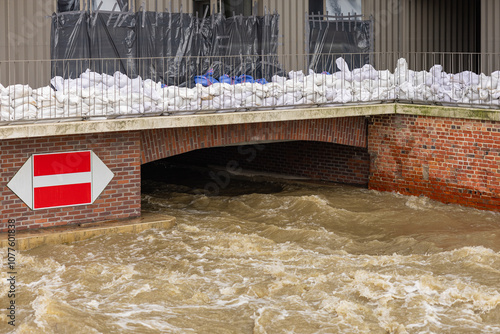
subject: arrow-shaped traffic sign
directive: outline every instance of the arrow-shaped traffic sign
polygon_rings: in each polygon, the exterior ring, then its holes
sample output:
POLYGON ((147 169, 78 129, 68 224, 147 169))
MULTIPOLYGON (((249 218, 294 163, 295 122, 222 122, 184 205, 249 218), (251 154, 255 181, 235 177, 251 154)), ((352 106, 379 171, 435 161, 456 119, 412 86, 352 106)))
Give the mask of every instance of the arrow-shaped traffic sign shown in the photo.
POLYGON ((33 210, 91 204, 96 200, 112 179, 114 175, 93 151, 79 151, 77 152, 67 152, 44 154, 36 154, 31 156, 7 185, 29 208, 33 210))

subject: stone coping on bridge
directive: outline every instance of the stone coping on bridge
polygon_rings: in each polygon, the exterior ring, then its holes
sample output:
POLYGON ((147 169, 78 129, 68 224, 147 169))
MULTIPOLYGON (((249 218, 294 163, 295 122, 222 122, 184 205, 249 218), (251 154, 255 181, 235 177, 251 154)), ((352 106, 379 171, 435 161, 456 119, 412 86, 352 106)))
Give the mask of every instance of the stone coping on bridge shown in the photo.
POLYGON ((484 120, 500 121, 500 111, 492 109, 482 109, 462 107, 452 107, 428 105, 420 105, 396 103, 381 103, 379 104, 353 105, 311 108, 262 110, 236 112, 201 114, 139 117, 115 119, 45 122, 12 124, 0 127, 0 139, 8 139, 41 137, 110 132, 135 131, 154 129, 179 128, 234 124, 259 123, 315 119, 322 119, 361 116, 372 116, 390 114, 399 114, 484 120))
MULTIPOLYGON (((32 249, 43 245, 64 244, 85 240, 102 235, 120 233, 139 233, 149 229, 158 228, 172 228, 176 223, 176 218, 160 214, 150 213, 143 213, 141 217, 132 219, 113 221, 72 225, 68 225, 30 230, 16 231, 16 250, 20 251, 32 249)), ((7 232, 0 234, 5 236, 0 238, 0 248, 8 248, 7 232)))

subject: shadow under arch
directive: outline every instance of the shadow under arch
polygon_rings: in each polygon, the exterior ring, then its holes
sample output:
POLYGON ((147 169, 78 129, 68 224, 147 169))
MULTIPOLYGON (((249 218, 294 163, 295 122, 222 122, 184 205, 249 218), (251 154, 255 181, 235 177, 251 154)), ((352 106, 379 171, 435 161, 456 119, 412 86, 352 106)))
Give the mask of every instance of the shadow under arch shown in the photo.
POLYGON ((289 121, 254 123, 235 124, 179 128, 141 130, 141 164, 147 163, 199 149, 233 145, 241 145, 257 143, 296 141, 322 142, 363 148, 367 148, 367 119, 363 116, 358 117, 348 117, 289 121))

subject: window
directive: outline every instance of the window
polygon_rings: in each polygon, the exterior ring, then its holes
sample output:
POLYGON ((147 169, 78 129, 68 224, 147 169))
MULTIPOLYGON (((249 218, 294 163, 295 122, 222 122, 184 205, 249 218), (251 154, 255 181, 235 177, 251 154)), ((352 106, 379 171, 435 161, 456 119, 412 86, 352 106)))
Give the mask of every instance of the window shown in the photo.
POLYGON ((309 14, 317 15, 318 14, 323 15, 324 5, 324 4, 323 0, 310 0, 309 3, 309 14))
POLYGON ((197 14, 199 18, 202 18, 204 15, 206 10, 207 12, 207 16, 209 16, 211 12, 210 11, 210 0, 194 0, 193 3, 193 10, 194 14, 197 14))
POLYGON ((220 2, 223 4, 224 13, 226 17, 231 17, 234 15, 252 16, 252 0, 224 0, 220 2))
POLYGON ((126 5, 128 4, 128 0, 92 0, 92 11, 96 11, 99 7, 102 1, 102 4, 99 10, 104 11, 112 11, 115 6, 115 11, 118 11, 126 9, 126 5))
POLYGON ((349 12, 352 16, 354 13, 358 14, 362 14, 362 5, 361 0, 326 0, 326 10, 329 15, 338 15, 342 14, 347 15, 349 12))
POLYGON ((80 9, 80 1, 78 0, 58 0, 57 3, 57 12, 62 12, 79 11, 80 9))

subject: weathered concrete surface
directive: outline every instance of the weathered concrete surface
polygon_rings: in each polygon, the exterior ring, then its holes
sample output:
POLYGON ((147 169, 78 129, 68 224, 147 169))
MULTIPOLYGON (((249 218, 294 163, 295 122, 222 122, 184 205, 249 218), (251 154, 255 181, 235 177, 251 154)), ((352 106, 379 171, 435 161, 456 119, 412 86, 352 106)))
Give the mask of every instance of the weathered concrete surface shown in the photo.
MULTIPOLYGON (((139 233, 145 230, 155 228, 164 228, 168 229, 174 227, 176 220, 174 217, 164 215, 143 213, 142 217, 128 220, 94 223, 46 228, 33 230, 25 230, 16 232, 16 250, 26 250, 49 244, 62 244, 85 240, 101 235, 119 233, 139 233)), ((5 236, 0 238, 0 248, 8 248, 7 233, 0 233, 5 236)))
POLYGON ((324 119, 357 116, 372 116, 388 114, 400 114, 485 120, 500 121, 500 110, 486 109, 404 104, 393 103, 389 104, 355 105, 314 108, 268 110, 255 111, 220 113, 187 115, 179 116, 158 116, 115 119, 62 122, 46 122, 0 126, 0 140, 5 139, 26 138, 95 133, 130 131, 153 129, 181 128, 202 126, 257 123, 313 119, 324 119))
POLYGON ((374 105, 350 106, 318 108, 292 109, 223 113, 203 114, 177 116, 159 116, 91 121, 84 121, 49 123, 40 123, 0 126, 0 139, 10 139, 82 134, 112 132, 191 127, 218 125, 258 123, 299 120, 322 119, 336 118, 354 116, 364 116, 390 114, 395 114, 395 104, 378 104, 374 105))
POLYGON ((459 107, 432 106, 428 105, 397 104, 396 104, 395 109, 397 114, 440 117, 455 118, 472 119, 479 120, 500 121, 500 110, 459 107))

